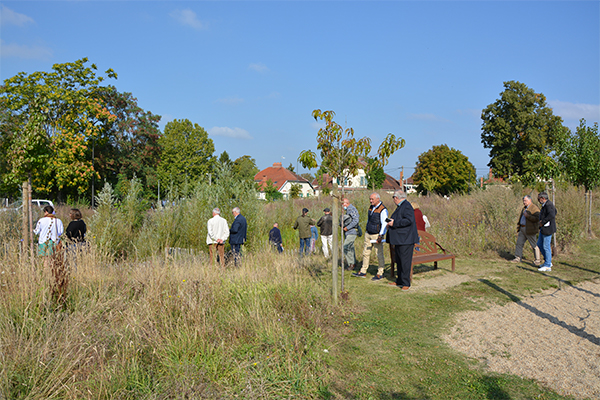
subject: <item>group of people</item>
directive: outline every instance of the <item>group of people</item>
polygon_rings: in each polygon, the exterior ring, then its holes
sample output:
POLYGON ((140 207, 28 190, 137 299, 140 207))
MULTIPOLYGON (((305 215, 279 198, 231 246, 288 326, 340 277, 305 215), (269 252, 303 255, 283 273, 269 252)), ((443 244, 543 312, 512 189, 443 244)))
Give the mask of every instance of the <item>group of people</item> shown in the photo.
POLYGON ((230 228, 227 220, 220 215, 221 212, 219 208, 212 209, 212 218, 207 221, 207 236, 206 240, 209 250, 211 265, 214 265, 214 261, 215 253, 217 253, 217 260, 223 269, 225 265, 225 243, 229 238, 229 243, 231 247, 231 251, 236 267, 239 264, 242 253, 241 247, 246 242, 247 226, 246 218, 242 215, 238 207, 233 207, 232 212, 234 220, 230 228))
POLYGON ((520 263, 523 258, 523 247, 526 241, 530 244, 535 256, 534 265, 539 266, 538 270, 544 272, 549 272, 552 268, 552 255, 551 242, 552 236, 556 231, 556 224, 555 220, 557 213, 555 206, 549 199, 547 192, 540 192, 538 195, 538 201, 541 205, 541 209, 536 206, 532 201, 531 196, 527 195, 523 197, 523 208, 519 216, 517 223, 517 239, 515 251, 515 258, 511 261, 515 263, 520 263), (544 259, 543 265, 541 259, 542 255, 544 259), (539 237, 536 237, 539 232, 539 237))
POLYGON ((79 249, 85 242, 85 235, 87 231, 86 225, 82 218, 82 215, 79 209, 71 208, 69 215, 71 220, 65 231, 62 221, 55 215, 55 211, 52 206, 48 205, 42 209, 44 216, 37 221, 36 228, 32 231, 38 236, 38 255, 44 257, 44 263, 47 263, 48 256, 52 256, 56 254, 58 249, 62 249, 62 244, 61 240, 63 233, 67 236, 67 250, 73 252, 79 249))
MULTIPOLYGON (((366 277, 371 255, 375 252, 378 262, 378 269, 372 280, 377 281, 383 278, 385 263, 383 249, 383 242, 389 243, 392 263, 398 265, 398 276, 394 284, 404 290, 410 290, 410 274, 414 245, 419 242, 418 230, 425 231, 428 222, 416 203, 410 204, 404 191, 398 190, 391 196, 397 208, 389 214, 378 193, 372 193, 369 197, 370 204, 364 236, 362 268, 357 272, 352 272, 353 277, 366 277)), ((535 256, 534 262, 541 272, 551 271, 552 265, 551 239, 556 230, 556 208, 544 191, 537 196, 542 209, 536 206, 529 195, 523 197, 523 207, 517 223, 518 234, 513 262, 518 264, 523 258, 523 247, 525 242, 529 242, 535 256), (543 265, 541 259, 542 255, 544 259, 543 265)), ((85 243, 86 226, 79 209, 71 208, 70 215, 71 220, 65 232, 62 221, 56 217, 53 206, 48 205, 43 208, 44 215, 37 223, 33 233, 38 235, 38 255, 43 256, 52 256, 61 245, 61 238, 64 232, 72 249, 85 243)), ((218 207, 212 210, 212 217, 207 221, 207 242, 211 262, 213 266, 215 255, 222 268, 225 263, 225 243, 228 239, 236 267, 242 255, 241 247, 246 241, 247 221, 236 206, 232 211, 234 218, 231 228, 218 207)), ((302 213, 296 220, 293 226, 299 233, 299 255, 305 255, 314 250, 316 237, 316 227, 319 227, 324 257, 329 258, 332 245, 333 219, 329 207, 323 210, 323 216, 316 222, 310 217, 308 208, 303 208, 302 213)), ((343 252, 348 270, 354 271, 356 267, 355 240, 362 235, 358 211, 348 198, 344 198, 342 204, 344 211, 339 223, 344 232, 343 252)), ((282 237, 277 222, 269 233, 269 242, 279 253, 283 252, 282 237)))
MULTIPOLYGON (((405 290, 410 289, 410 271, 414 244, 419 242, 418 230, 425 230, 426 219, 418 208, 413 208, 404 191, 400 190, 395 192, 392 198, 397 207, 390 217, 378 193, 372 193, 369 197, 370 204, 364 236, 363 261, 360 271, 351 273, 355 277, 366 277, 371 255, 375 252, 378 262, 377 274, 373 276, 372 280, 377 281, 383 278, 385 264, 383 245, 386 240, 389 244, 393 263, 398 265, 398 278, 393 284, 405 290)), ((328 258, 331 252, 333 219, 329 207, 323 210, 323 215, 317 223, 308 215, 309 209, 303 208, 302 213, 296 220, 293 226, 299 233, 299 251, 301 256, 309 253, 309 242, 311 238, 311 227, 319 227, 322 244, 323 254, 328 258)), ((339 223, 344 233, 343 252, 347 270, 354 271, 356 267, 355 240, 363 235, 358 211, 348 198, 344 198, 342 204, 344 211, 339 223)), ((274 227, 269 236, 270 243, 275 246, 281 246, 281 236, 278 228, 274 227)))

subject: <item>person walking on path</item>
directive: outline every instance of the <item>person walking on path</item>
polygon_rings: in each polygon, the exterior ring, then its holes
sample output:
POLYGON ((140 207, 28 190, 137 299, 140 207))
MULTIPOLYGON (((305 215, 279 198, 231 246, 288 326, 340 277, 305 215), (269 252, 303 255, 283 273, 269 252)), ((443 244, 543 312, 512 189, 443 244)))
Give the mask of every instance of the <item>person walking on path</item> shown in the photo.
POLYGON ((318 220, 317 225, 319 227, 322 244, 323 253, 326 258, 329 258, 329 251, 332 247, 332 217, 331 212, 329 208, 323 209, 324 215, 318 220))
POLYGON ((538 267, 541 263, 541 257, 540 250, 537 245, 537 238, 536 236, 539 230, 539 224, 540 210, 534 203, 533 205, 530 195, 523 196, 523 204, 524 206, 519 216, 517 223, 517 230, 518 234, 515 251, 515 258, 511 261, 514 263, 519 263, 522 261, 523 251, 523 247, 526 241, 528 241, 534 253, 535 257, 534 264, 538 267))
POLYGON ((383 250, 383 242, 387 229, 387 225, 388 211, 381 201, 379 193, 372 193, 369 197, 370 205, 368 212, 368 218, 365 232, 362 267, 360 272, 351 274, 355 277, 366 277, 366 273, 368 269, 372 250, 374 247, 378 260, 378 269, 377 274, 371 279, 375 281, 382 280, 383 276, 385 264, 385 260, 383 250))
POLYGON ((555 218, 557 214, 557 211, 554 205, 548 198, 547 193, 543 192, 538 194, 538 202, 542 205, 539 217, 539 223, 540 231, 537 243, 538 248, 540 249, 544 257, 544 264, 537 270, 544 272, 550 272, 552 268, 552 255, 551 242, 552 236, 556 231, 556 225, 555 218))
POLYGON ((395 283, 389 283, 395 285, 405 291, 410 289, 411 284, 410 277, 414 244, 418 242, 418 236, 415 218, 414 210, 408 201, 406 201, 406 193, 401 190, 397 190, 393 196, 393 202, 397 205, 396 209, 392 214, 388 223, 390 243, 394 245, 396 264, 398 268, 397 279, 395 283))
POLYGON ((211 263, 211 266, 214 266, 214 258, 215 248, 217 251, 217 257, 222 269, 224 266, 225 261, 224 250, 225 242, 229 236, 229 227, 226 219, 220 216, 220 209, 215 207, 212 211, 212 218, 207 221, 207 234, 206 243, 208 244, 211 263))
POLYGON ((346 259, 347 265, 346 269, 351 271, 355 269, 356 260, 354 244, 358 234, 359 216, 358 210, 350 202, 348 198, 344 198, 342 204, 346 214, 342 216, 344 236, 343 248, 343 252, 346 259))
POLYGON ((309 209, 303 207, 302 213, 296 220, 293 226, 293 229, 298 230, 299 236, 299 253, 301 257, 304 254, 308 254, 310 250, 310 240, 312 235, 310 226, 315 224, 314 220, 308 216, 309 209))
POLYGON ((278 227, 278 223, 274 223, 273 228, 270 230, 269 235, 269 242, 273 247, 275 249, 279 252, 277 253, 282 253, 283 251, 282 242, 282 238, 280 230, 278 227))
POLYGON ((234 216, 234 220, 229 231, 230 231, 229 241, 234 258, 234 263, 236 267, 242 256, 241 246, 245 243, 246 239, 247 227, 247 222, 245 217, 240 213, 240 209, 236 207, 232 209, 232 213, 234 216))

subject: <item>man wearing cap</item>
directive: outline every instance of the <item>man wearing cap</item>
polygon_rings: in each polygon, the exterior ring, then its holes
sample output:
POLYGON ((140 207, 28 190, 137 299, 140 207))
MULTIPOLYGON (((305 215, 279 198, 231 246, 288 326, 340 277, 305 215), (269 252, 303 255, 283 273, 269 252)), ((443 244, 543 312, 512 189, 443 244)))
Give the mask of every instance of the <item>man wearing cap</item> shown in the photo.
POLYGON ((299 233, 299 237, 300 243, 299 252, 302 257, 303 254, 308 254, 310 250, 310 239, 312 235, 311 232, 310 226, 315 224, 314 220, 307 215, 309 211, 307 208, 302 208, 302 215, 298 217, 293 226, 293 229, 297 229, 299 233))
POLYGON ((383 250, 383 242, 387 229, 387 225, 388 211, 381 201, 379 193, 372 193, 369 198, 370 205, 368 212, 368 217, 365 236, 363 252, 363 263, 360 272, 356 273, 352 273, 352 276, 365 278, 369 265, 373 247, 378 258, 378 273, 371 279, 375 281, 381 280, 383 277, 385 262, 383 250))
POLYGON ((320 233, 322 245, 323 252, 326 258, 329 258, 329 249, 332 248, 332 217, 331 212, 329 208, 326 208, 323 210, 324 214, 317 223, 317 225, 320 229, 320 233))

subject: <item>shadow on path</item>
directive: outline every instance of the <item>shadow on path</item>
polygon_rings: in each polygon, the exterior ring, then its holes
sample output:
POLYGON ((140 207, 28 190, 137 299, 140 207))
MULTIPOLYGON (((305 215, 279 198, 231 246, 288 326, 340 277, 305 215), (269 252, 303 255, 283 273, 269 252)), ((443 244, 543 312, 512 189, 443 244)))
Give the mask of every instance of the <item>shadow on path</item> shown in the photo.
POLYGON ((479 281, 487 285, 497 291, 505 295, 517 304, 541 318, 543 318, 554 324, 566 329, 570 332, 578 336, 591 342, 592 343, 600 346, 600 338, 594 335, 588 333, 584 330, 568 324, 563 321, 528 304, 522 302, 520 298, 486 279, 480 279, 479 281))

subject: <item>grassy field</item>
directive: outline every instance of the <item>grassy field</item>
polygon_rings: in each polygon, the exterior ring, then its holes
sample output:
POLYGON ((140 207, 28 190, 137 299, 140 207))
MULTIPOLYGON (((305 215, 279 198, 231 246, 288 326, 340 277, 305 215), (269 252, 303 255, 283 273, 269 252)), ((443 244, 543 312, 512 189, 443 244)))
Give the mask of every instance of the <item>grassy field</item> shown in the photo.
MULTIPOLYGON (((262 214, 261 218, 246 212, 255 236, 247 247, 242 267, 222 270, 211 266, 202 247, 206 201, 195 200, 161 213, 140 213, 134 201, 87 216, 90 228, 88 249, 75 260, 70 259, 66 302, 53 300, 53 277, 38 258, 33 264, 19 253, 18 220, 0 220, 1 243, 0 254, 0 399, 355 399, 564 399, 533 381, 514 376, 488 373, 482 365, 451 349, 441 338, 452 324, 456 313, 514 301, 542 290, 596 278, 600 275, 600 241, 583 239, 576 228, 581 193, 572 189, 560 193, 563 236, 552 274, 541 274, 531 265, 509 263, 514 246, 514 225, 522 193, 501 189, 448 200, 435 197, 418 199, 440 242, 459 255, 455 275, 449 271, 450 261, 440 262, 440 270, 421 265, 415 269, 414 288, 432 281, 453 281, 462 276, 466 282, 425 292, 414 290, 404 293, 382 282, 345 277, 350 300, 332 306, 330 298, 331 268, 320 255, 297 259, 295 233, 290 227, 300 208, 306 206, 316 215, 327 203, 319 199, 251 205, 262 214), (264 243, 264 235, 274 220, 280 222, 288 251, 283 255, 274 254, 264 243), (187 244, 189 252, 166 257, 163 246, 187 244), (173 221, 186 221, 185 229, 200 233, 186 238, 173 221)), ((363 196, 352 199, 363 214, 367 199, 363 196)), ((66 216, 69 208, 59 208, 57 215, 66 216)), ((360 257, 362 240, 358 240, 356 255, 360 257)))
MULTIPOLYGON (((448 330, 456 313, 465 310, 483 310, 493 304, 504 304, 544 290, 600 277, 600 240, 583 242, 574 254, 558 256, 553 262, 555 266, 551 274, 540 274, 532 264, 515 265, 500 259, 467 258, 458 260, 456 274, 469 276, 470 280, 452 288, 440 289, 437 293, 403 292, 384 284, 362 279, 348 279, 348 288, 351 293, 354 310, 334 352, 332 366, 333 376, 330 388, 334 398, 385 399, 557 399, 565 398, 531 381, 515 376, 490 373, 476 360, 468 359, 447 346, 440 337, 448 330)), ((450 278, 449 261, 438 270, 421 267, 421 272, 416 273, 413 285, 417 287, 429 279, 450 278)))

